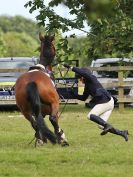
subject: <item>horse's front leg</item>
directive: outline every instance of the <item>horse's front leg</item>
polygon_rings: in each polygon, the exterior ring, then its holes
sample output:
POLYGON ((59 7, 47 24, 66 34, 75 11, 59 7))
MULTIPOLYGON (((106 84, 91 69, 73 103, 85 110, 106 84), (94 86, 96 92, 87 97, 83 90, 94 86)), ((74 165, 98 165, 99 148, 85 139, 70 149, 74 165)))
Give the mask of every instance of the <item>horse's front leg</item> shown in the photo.
POLYGON ((56 106, 57 105, 52 105, 52 113, 49 117, 49 119, 54 128, 55 134, 57 138, 58 143, 62 145, 62 146, 66 146, 67 145, 68 147, 69 144, 65 136, 65 134, 63 130, 59 127, 58 120, 59 116, 58 118, 58 110, 56 106))

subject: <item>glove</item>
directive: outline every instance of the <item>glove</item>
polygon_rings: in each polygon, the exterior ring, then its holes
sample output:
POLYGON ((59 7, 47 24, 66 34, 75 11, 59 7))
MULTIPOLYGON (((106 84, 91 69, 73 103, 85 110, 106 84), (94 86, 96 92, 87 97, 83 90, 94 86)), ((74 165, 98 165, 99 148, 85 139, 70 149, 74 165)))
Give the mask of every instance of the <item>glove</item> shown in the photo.
POLYGON ((69 64, 65 63, 66 64, 62 65, 68 69, 72 68, 71 67, 69 64))

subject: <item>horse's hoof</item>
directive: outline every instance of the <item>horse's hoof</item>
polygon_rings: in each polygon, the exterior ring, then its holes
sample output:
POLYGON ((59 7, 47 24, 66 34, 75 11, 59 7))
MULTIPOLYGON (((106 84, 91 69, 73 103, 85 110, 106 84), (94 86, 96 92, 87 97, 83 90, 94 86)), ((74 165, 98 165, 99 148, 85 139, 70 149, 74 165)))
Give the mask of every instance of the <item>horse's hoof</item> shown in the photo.
POLYGON ((62 142, 61 141, 61 146, 64 147, 69 146, 69 143, 66 141, 62 142))
POLYGON ((38 139, 37 140, 36 138, 35 147, 38 146, 43 146, 44 142, 42 140, 38 139))
POLYGON ((39 131, 35 133, 36 142, 35 143, 40 145, 44 145, 42 144, 47 143, 47 139, 44 135, 42 138, 42 135, 39 131))

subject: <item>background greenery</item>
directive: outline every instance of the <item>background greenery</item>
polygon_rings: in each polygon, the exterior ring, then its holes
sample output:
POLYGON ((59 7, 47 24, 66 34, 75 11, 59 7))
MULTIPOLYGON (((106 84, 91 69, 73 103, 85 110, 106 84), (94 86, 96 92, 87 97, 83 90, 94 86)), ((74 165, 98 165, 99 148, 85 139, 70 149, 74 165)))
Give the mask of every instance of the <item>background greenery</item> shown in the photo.
POLYGON ((39 44, 38 43, 37 36, 39 32, 39 30, 37 27, 36 23, 23 17, 19 16, 12 17, 8 16, 0 16, 0 41, 1 45, 0 50, 0 57, 6 57, 25 56, 32 56, 30 57, 37 55, 37 53, 36 52, 39 44))
POLYGON ((51 0, 47 6, 46 1, 39 0, 33 1, 35 0, 29 1, 27 0, 25 7, 29 7, 31 13, 39 9, 39 14, 36 18, 37 22, 25 18, 20 16, 16 16, 12 17, 8 16, 0 16, 0 57, 11 56, 39 56, 38 48, 40 44, 38 38, 38 34, 41 30, 45 34, 55 34, 56 58, 59 61, 66 61, 74 59, 79 59, 81 66, 86 66, 90 65, 91 61, 98 58, 117 57, 127 57, 131 58, 133 55, 133 10, 132 12, 133 6, 132 0, 105 0, 101 1, 89 0, 79 0, 81 1, 73 0, 51 0), (69 15, 74 15, 71 20, 66 17, 59 16, 53 11, 55 6, 62 5, 65 11, 66 6, 69 10, 69 15), (65 36, 61 33, 71 30, 69 29, 78 29, 85 32, 87 36, 77 36, 74 34, 70 36, 65 36), (85 26, 87 26, 85 30, 84 29, 85 26))
MULTIPOLYGON (((30 57, 35 56, 39 57, 39 50, 40 42, 38 36, 39 32, 43 32, 42 33, 47 35, 47 32, 46 32, 44 27, 39 27, 36 22, 21 16, 13 16, 15 17, 7 16, 0 16, 0 57, 11 57, 28 56, 30 57)), ((86 43, 86 39, 83 37, 75 39, 68 38, 69 42, 68 41, 64 42, 63 38, 60 32, 58 32, 55 37, 56 55, 56 59, 57 57, 59 61, 65 60, 80 59, 80 63, 81 62, 87 59, 86 56, 86 50, 80 51, 82 45, 85 50, 84 45, 85 41, 86 43), (67 50, 68 52, 66 53, 66 48, 67 46, 68 48, 67 50), (69 43, 69 47, 68 47, 68 42, 69 43), (71 50, 71 55, 70 53, 71 50)))
MULTIPOLYGON (((39 0, 33 1, 35 0, 29 0, 25 6, 30 8, 30 13, 31 13, 39 9, 39 14, 36 18, 39 25, 46 27, 46 31, 51 32, 58 32, 59 29, 63 32, 69 31, 71 29, 78 29, 84 32, 85 23, 88 28, 86 26, 86 32, 87 36, 83 42, 79 39, 75 40, 76 46, 75 44, 77 50, 77 43, 79 43, 80 48, 79 52, 74 52, 74 47, 70 50, 68 45, 64 45, 64 50, 66 55, 68 55, 70 60, 70 55, 77 53, 80 60, 81 65, 89 65, 90 61, 93 59, 111 57, 133 57, 133 43, 132 45, 133 37, 133 5, 132 0, 101 0, 103 1, 95 0, 51 0, 47 5, 46 1, 39 0), (63 5, 65 11, 65 8, 69 9, 69 13, 72 17, 71 19, 67 17, 63 17, 54 12, 54 7, 58 6, 63 5), (50 20, 47 23, 46 19, 50 20), (86 54, 86 56, 83 55, 86 54)), ((64 42, 66 44, 67 39, 65 37, 64 42)), ((72 38, 76 35, 71 35, 72 38)))
MULTIPOLYGON (((123 113, 119 112, 117 107, 113 112, 110 118, 109 122, 119 129, 128 129, 130 134, 129 137, 129 141, 125 142, 123 138, 112 134, 108 134, 103 137, 99 135, 102 130, 98 129, 96 124, 92 122, 87 120, 87 114, 89 110, 83 106, 85 104, 80 104, 76 105, 67 105, 65 110, 62 115, 60 119, 60 125, 62 129, 63 128, 71 146, 62 148, 58 145, 53 146, 49 143, 41 147, 34 148, 34 143, 29 145, 29 143, 33 137, 34 133, 28 121, 18 112, 0 112, 0 177, 28 177, 82 177, 80 176, 87 177, 122 177, 120 176, 128 177, 132 177, 133 171, 133 128, 132 130, 133 125, 132 121, 133 109, 127 107, 123 113)), ((46 117, 47 123, 52 130, 53 129, 50 123, 46 117)))

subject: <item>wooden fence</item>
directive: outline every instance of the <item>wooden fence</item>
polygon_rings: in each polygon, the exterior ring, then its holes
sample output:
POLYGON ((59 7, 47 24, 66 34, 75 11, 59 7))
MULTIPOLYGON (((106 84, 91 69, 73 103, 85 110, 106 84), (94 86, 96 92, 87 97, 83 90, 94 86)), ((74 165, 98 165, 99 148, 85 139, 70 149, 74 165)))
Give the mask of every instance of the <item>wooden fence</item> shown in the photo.
POLYGON ((127 71, 133 71, 133 66, 116 66, 112 67, 89 67, 87 68, 93 71, 113 71, 118 72, 118 80, 117 82, 113 82, 105 85, 102 85, 106 88, 112 88, 117 87, 118 89, 118 97, 119 109, 122 110, 124 109, 124 103, 133 103, 133 96, 129 97, 126 97, 124 94, 124 88, 127 87, 133 87, 133 81, 127 82, 124 81, 124 72, 127 71))
MULTIPOLYGON (((124 72, 127 71, 133 71, 133 66, 119 66, 115 67, 89 67, 87 68, 93 71, 113 71, 118 72, 118 82, 109 83, 105 85, 102 85, 106 88, 111 88, 118 87, 118 101, 120 110, 123 110, 124 108, 124 103, 133 103, 133 96, 130 97, 126 97, 124 94, 124 88, 127 87, 133 87, 133 81, 131 82, 125 82, 124 79, 124 72)), ((15 72, 22 73, 28 70, 17 68, 19 69, 7 69, 9 70, 5 69, 0 69, 0 73, 10 73, 15 72)))

